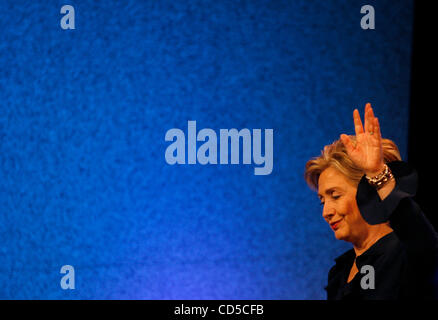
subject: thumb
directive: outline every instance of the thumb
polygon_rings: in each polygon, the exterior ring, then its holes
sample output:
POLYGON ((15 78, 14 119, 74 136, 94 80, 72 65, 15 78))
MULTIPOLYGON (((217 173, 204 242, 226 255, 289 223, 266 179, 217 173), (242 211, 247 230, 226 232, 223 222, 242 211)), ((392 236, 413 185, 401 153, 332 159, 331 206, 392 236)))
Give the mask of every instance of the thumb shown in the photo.
POLYGON ((349 136, 345 134, 341 134, 340 137, 341 140, 345 147, 346 147, 348 153, 354 149, 354 146, 349 136))

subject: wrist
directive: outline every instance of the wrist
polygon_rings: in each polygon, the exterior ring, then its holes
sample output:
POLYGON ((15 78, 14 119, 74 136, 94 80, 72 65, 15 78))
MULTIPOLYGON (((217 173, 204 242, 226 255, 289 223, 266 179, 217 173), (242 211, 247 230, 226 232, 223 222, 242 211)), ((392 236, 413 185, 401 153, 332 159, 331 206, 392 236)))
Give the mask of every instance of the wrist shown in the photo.
POLYGON ((365 175, 369 178, 372 178, 377 176, 381 174, 385 171, 386 167, 384 163, 382 163, 378 168, 373 170, 367 171, 365 171, 365 175))
POLYGON ((388 182, 392 181, 394 177, 389 167, 385 164, 383 166, 383 170, 376 175, 372 175, 370 176, 366 175, 366 178, 369 184, 376 188, 378 190, 382 188, 386 185, 388 184, 388 182))

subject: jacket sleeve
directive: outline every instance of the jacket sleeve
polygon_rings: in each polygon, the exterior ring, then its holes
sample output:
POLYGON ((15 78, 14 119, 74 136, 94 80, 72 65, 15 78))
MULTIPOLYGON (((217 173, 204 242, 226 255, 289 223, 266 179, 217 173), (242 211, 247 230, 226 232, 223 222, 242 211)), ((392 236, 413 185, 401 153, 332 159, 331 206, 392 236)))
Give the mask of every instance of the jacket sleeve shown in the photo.
POLYGON ((396 185, 392 192, 383 200, 381 200, 375 188, 369 185, 364 175, 359 183, 356 198, 358 206, 362 216, 366 222, 372 225, 389 221, 392 228, 399 238, 410 252, 418 254, 432 253, 435 255, 438 251, 438 237, 436 232, 418 205, 413 199, 417 188, 417 173, 407 163, 400 161, 395 161, 388 164, 395 177, 396 185))

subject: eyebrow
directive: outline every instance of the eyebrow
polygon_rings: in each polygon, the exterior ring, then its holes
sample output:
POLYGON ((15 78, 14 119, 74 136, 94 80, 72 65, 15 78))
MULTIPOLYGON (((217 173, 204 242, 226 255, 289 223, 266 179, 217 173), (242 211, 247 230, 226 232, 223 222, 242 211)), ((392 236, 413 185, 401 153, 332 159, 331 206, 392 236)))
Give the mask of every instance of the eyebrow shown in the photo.
MULTIPOLYGON (((338 189, 338 187, 333 187, 326 189, 324 192, 325 195, 330 194, 338 189)), ((318 197, 321 199, 323 196, 323 194, 319 193, 318 192, 318 197)))

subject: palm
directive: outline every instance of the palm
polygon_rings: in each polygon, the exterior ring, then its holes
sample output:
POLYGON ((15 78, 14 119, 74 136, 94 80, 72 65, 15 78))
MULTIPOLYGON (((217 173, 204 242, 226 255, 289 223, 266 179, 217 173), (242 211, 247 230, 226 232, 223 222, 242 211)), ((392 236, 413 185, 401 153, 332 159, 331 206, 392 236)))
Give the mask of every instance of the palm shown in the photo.
POLYGON ((356 109, 353 114, 356 134, 356 144, 345 134, 341 135, 341 138, 346 148, 348 154, 352 161, 365 172, 373 173, 380 171, 383 164, 382 141, 378 119, 374 115, 370 104, 367 104, 365 110, 365 128, 362 124, 358 110, 356 109))

